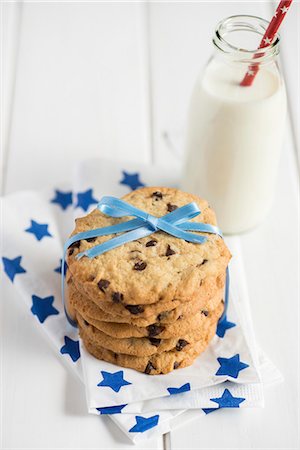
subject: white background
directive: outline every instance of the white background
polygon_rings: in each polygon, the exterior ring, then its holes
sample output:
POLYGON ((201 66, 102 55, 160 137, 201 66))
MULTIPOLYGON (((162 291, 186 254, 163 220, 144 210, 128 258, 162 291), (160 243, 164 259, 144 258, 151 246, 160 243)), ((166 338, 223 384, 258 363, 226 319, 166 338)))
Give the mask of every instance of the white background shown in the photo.
MULTIPOLYGON (((187 2, 77 2, 47 1, 17 2, 1 1, 1 40, 2 74, 1 169, 2 193, 53 185, 69 177, 74 162, 89 156, 104 156, 117 159, 166 164, 172 158, 180 158, 188 99, 195 79, 212 51, 210 39, 217 21, 229 15, 247 13, 270 19, 274 8, 273 2, 187 2)), ((254 231, 241 236, 255 330, 259 343, 284 374, 285 383, 266 392, 266 407, 262 410, 220 411, 199 421, 192 421, 160 439, 139 444, 138 448, 165 449, 293 449, 299 447, 298 424, 298 384, 299 326, 297 284, 298 274, 298 201, 299 175, 296 156, 299 142, 299 54, 300 4, 294 0, 282 32, 281 61, 287 84, 289 103, 289 117, 273 209, 266 222, 254 231)), ((35 328, 20 300, 7 280, 3 278, 1 307, 2 375, 1 379, 2 425, 1 430, 2 448, 13 449, 124 449, 133 447, 108 418, 93 417, 87 414, 82 387, 65 369, 35 328)))

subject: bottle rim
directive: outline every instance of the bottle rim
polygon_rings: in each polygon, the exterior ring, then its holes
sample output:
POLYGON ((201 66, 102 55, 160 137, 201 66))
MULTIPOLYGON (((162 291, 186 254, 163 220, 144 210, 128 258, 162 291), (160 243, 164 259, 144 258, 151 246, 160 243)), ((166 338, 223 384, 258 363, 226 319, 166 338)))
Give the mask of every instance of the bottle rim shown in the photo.
POLYGON ((266 63, 272 61, 279 53, 280 35, 277 33, 273 42, 265 47, 258 49, 249 49, 238 47, 230 43, 226 38, 230 33, 238 31, 247 31, 256 33, 263 37, 270 22, 260 17, 251 15, 235 15, 224 19, 219 22, 216 28, 212 41, 215 47, 225 56, 233 62, 252 63, 266 63))

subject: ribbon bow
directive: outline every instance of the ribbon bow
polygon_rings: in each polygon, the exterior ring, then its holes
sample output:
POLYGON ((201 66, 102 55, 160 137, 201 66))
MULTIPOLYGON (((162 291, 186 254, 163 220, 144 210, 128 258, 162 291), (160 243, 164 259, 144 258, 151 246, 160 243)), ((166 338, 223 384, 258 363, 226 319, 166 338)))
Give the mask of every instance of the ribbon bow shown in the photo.
MULTIPOLYGON (((111 217, 119 218, 124 217, 133 216, 133 219, 114 225, 78 233, 67 240, 64 246, 64 251, 62 261, 62 295, 64 300, 64 284, 65 256, 68 248, 74 243, 83 239, 87 239, 119 233, 124 233, 105 242, 76 255, 76 259, 80 259, 85 256, 89 258, 93 258, 102 254, 108 251, 132 241, 145 237, 158 231, 162 231, 168 234, 192 243, 202 244, 208 239, 205 236, 193 233, 190 231, 217 234, 222 237, 222 231, 217 227, 212 225, 199 222, 190 222, 189 220, 199 215, 201 212, 197 204, 193 202, 183 206, 159 218, 150 214, 131 205, 122 200, 110 196, 106 196, 98 203, 97 207, 101 212, 111 217)), ((73 326, 75 323, 68 315, 66 310, 67 318, 73 326)))
POLYGON ((99 228, 76 234, 67 240, 64 249, 64 254, 68 247, 79 240, 119 233, 125 233, 121 235, 78 254, 75 258, 79 259, 85 256, 93 258, 128 242, 142 238, 159 231, 163 231, 178 238, 194 243, 202 244, 208 239, 204 236, 195 234, 188 231, 194 231, 217 234, 222 236, 221 230, 217 227, 212 225, 203 223, 189 222, 188 220, 198 216, 201 212, 197 204, 193 202, 179 208, 159 218, 145 212, 119 199, 112 197, 106 196, 98 203, 97 207, 101 212, 111 217, 117 218, 131 216, 136 217, 134 219, 107 227, 99 228))

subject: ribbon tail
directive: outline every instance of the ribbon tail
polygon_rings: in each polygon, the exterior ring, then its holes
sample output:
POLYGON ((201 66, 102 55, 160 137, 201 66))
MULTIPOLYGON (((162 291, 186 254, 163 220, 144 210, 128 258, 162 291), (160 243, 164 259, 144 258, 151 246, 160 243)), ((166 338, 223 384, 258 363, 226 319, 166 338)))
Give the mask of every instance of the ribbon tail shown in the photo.
POLYGON ((226 274, 225 291, 224 306, 224 310, 218 322, 219 324, 223 322, 223 320, 225 320, 227 312, 229 300, 229 294, 230 280, 229 269, 227 266, 226 270, 226 274))
POLYGON ((68 312, 65 300, 65 258, 66 252, 64 251, 61 264, 61 289, 62 303, 66 317, 68 321, 73 327, 77 328, 77 324, 76 321, 71 318, 68 312))
POLYGON ((102 228, 99 228, 78 233, 70 237, 66 242, 64 246, 64 254, 68 248, 74 243, 80 240, 89 239, 89 238, 102 236, 119 233, 129 231, 135 230, 144 225, 145 222, 141 219, 134 219, 129 221, 114 225, 102 228))
POLYGON ((223 237, 221 230, 216 226, 210 225, 210 224, 195 222, 184 222, 177 225, 176 226, 181 229, 187 231, 195 231, 208 233, 213 234, 217 234, 221 237, 223 237))
POLYGON ((194 243, 201 244, 207 241, 207 238, 204 236, 192 233, 187 232, 181 229, 175 225, 173 225, 164 221, 160 221, 159 224, 159 229, 163 231, 180 239, 186 240, 186 241, 194 243))
POLYGON ((111 250, 127 243, 147 236, 153 233, 153 229, 144 226, 134 230, 130 231, 121 235, 111 239, 84 252, 79 253, 75 258, 80 259, 84 256, 91 258, 98 256, 104 253, 109 250, 111 250))

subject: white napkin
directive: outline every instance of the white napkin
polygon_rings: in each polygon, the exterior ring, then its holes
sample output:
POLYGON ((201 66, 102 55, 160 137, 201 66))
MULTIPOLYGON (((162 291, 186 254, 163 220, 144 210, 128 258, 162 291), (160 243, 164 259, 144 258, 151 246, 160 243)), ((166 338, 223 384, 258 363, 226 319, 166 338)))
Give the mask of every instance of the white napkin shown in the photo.
POLYGON ((263 406, 263 391, 259 371, 263 368, 262 378, 264 382, 280 382, 280 374, 261 352, 258 356, 247 304, 247 290, 245 283, 238 239, 231 238, 228 243, 234 256, 231 266, 231 279, 230 302, 227 320, 236 325, 225 330, 224 337, 216 336, 205 353, 201 355, 192 367, 175 371, 170 374, 158 376, 148 376, 129 369, 124 369, 94 358, 81 347, 81 357, 77 330, 69 325, 64 315, 61 301, 59 268, 63 242, 73 227, 73 214, 86 214, 85 209, 92 209, 103 194, 119 196, 142 184, 153 185, 176 185, 178 171, 130 164, 122 165, 96 160, 83 163, 77 170, 73 189, 61 186, 43 193, 31 192, 21 192, 3 198, 4 222, 4 233, 2 263, 7 277, 21 293, 28 306, 28 310, 34 320, 39 320, 42 329, 48 335, 58 354, 85 383, 89 411, 98 414, 110 413, 113 420, 133 441, 169 431, 181 414, 180 424, 185 416, 190 420, 192 414, 185 414, 186 409, 194 409, 195 417, 206 414, 223 405, 229 404, 241 407, 263 406), (185 392, 170 396, 168 389, 182 388, 185 392), (102 383, 119 388, 119 393, 108 386, 96 386, 102 383), (215 375, 218 371, 226 374, 215 375), (114 377, 115 372, 122 372, 114 377), (72 198, 72 191, 76 193, 72 198))

